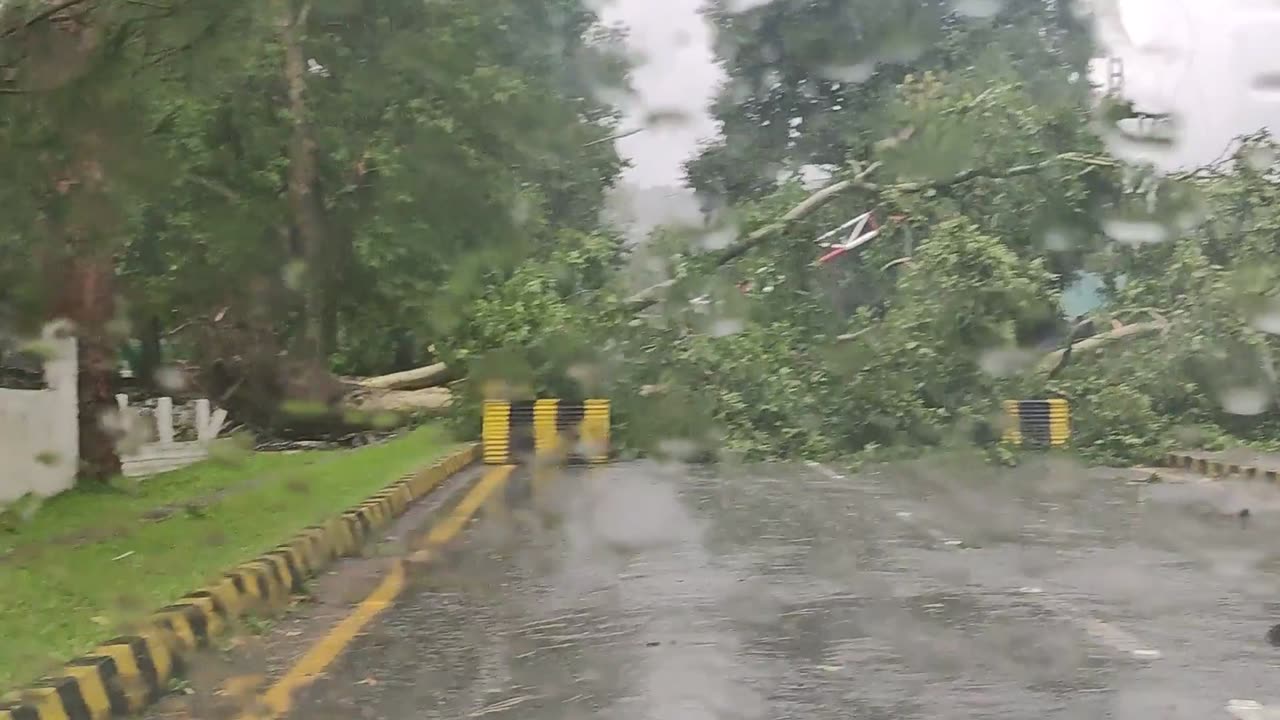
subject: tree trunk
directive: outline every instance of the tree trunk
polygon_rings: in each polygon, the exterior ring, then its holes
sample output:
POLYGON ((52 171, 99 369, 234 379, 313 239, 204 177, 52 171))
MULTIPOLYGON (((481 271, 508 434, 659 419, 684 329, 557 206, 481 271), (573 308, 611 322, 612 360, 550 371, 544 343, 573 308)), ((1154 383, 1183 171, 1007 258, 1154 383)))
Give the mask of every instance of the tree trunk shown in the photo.
POLYGON ((310 123, 307 102, 307 69, 303 41, 303 32, 310 10, 310 3, 304 3, 299 11, 295 12, 292 0, 276 0, 281 41, 284 49, 284 71, 287 84, 292 131, 289 146, 288 194, 293 224, 297 231, 301 247, 301 259, 306 266, 303 276, 304 312, 304 354, 308 359, 320 360, 325 344, 325 313, 327 228, 324 209, 318 194, 317 147, 310 123))
POLYGON ((78 369, 78 411, 80 474, 81 479, 105 481, 119 474, 121 467, 114 434, 103 422, 104 414, 116 407, 113 390, 115 341, 108 328, 115 311, 114 264, 109 256, 85 254, 65 258, 53 308, 55 318, 66 318, 74 324, 77 341, 78 369))
POLYGON ((160 318, 152 314, 147 320, 144 328, 140 334, 141 346, 139 356, 138 366, 135 370, 138 380, 146 386, 154 388, 157 384, 157 375, 163 362, 162 347, 162 338, 163 330, 160 318))

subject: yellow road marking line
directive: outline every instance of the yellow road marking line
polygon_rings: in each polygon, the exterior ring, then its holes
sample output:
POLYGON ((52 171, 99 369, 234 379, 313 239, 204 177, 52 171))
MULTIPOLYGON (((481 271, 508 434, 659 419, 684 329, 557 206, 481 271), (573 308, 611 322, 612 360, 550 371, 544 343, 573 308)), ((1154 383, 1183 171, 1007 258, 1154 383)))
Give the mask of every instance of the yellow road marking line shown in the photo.
MULTIPOLYGON (((260 697, 260 706, 241 715, 242 720, 270 720, 282 717, 290 711, 294 694, 315 681, 319 676, 345 649, 365 626, 390 605, 404 588, 406 576, 404 564, 397 562, 379 585, 344 619, 305 653, 276 684, 260 697)), ((431 551, 448 542, 460 532, 493 492, 506 482, 513 469, 510 465, 492 468, 445 518, 427 533, 426 549, 415 554, 417 560, 429 558, 431 551)))

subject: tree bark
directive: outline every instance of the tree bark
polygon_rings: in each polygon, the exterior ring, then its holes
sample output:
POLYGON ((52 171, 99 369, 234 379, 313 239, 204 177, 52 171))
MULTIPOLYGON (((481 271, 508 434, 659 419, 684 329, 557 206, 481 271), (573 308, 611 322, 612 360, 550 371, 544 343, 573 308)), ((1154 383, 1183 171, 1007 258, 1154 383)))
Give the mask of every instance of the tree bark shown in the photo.
MULTIPOLYGON (((1156 321, 1135 323, 1117 328, 1071 344, 1069 348, 1071 352, 1078 353, 1096 350, 1110 343, 1166 330, 1170 327, 1167 321, 1155 320, 1156 321)), ((1037 367, 1041 371, 1052 371, 1062 363, 1069 349, 1065 348, 1047 354, 1039 362, 1037 367)))
POLYGON ((116 347, 108 327, 115 313, 115 269, 110 255, 88 254, 64 257, 53 310, 54 319, 64 318, 73 322, 77 341, 78 379, 78 410, 80 478, 104 482, 119 474, 121 466, 116 447, 116 436, 104 423, 104 414, 115 407, 113 384, 116 347))
POLYGON ((372 389, 397 390, 415 390, 442 385, 450 379, 450 371, 445 363, 436 363, 423 367, 364 379, 359 382, 361 386, 372 389))
POLYGON ((292 218, 301 246, 301 259, 303 263, 304 329, 303 343, 305 356, 316 361, 323 355, 325 343, 325 314, 327 227, 324 208, 318 194, 318 172, 317 147, 310 121, 307 100, 307 69, 303 41, 303 30, 310 11, 310 3, 304 3, 299 11, 295 12, 292 0, 276 0, 280 36, 284 51, 284 70, 288 93, 290 118, 292 127, 288 153, 288 196, 292 218))
POLYGON ((163 362, 162 346, 163 328, 160 318, 155 315, 151 315, 147 318, 145 326, 140 334, 141 345, 138 366, 135 370, 140 381, 149 387, 157 387, 157 377, 163 362))

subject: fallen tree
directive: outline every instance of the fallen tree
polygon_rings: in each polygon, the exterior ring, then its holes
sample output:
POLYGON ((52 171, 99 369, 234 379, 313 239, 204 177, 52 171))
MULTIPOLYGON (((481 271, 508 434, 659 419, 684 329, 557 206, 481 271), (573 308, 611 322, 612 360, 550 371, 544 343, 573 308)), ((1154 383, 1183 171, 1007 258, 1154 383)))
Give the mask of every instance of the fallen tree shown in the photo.
POLYGON ((1169 323, 1163 319, 1153 321, 1123 325, 1108 332, 1075 342, 1060 350, 1054 351, 1044 356, 1038 364, 1037 369, 1042 372, 1056 373, 1066 366, 1073 354, 1096 350, 1114 342, 1163 331, 1169 327, 1169 323))
POLYGON ((443 362, 413 369, 359 380, 358 385, 363 388, 383 390, 417 390, 433 387, 438 387, 451 379, 450 368, 443 362))
POLYGON ((415 390, 360 390, 347 396, 343 401, 344 407, 359 412, 386 412, 411 414, 439 414, 447 410, 453 404, 453 393, 450 389, 442 387, 434 387, 415 390))
MULTIPOLYGON (((891 192, 912 194, 943 190, 978 179, 1008 179, 1035 174, 1060 165, 1082 165, 1081 174, 1100 169, 1116 169, 1121 166, 1115 159, 1075 152, 1060 153, 1039 162, 1002 168, 982 167, 969 169, 944 178, 934 180, 883 184, 871 182, 867 178, 883 165, 878 161, 858 170, 851 178, 835 182, 815 192, 798 204, 776 221, 757 229, 741 240, 720 251, 715 258, 713 267, 722 267, 737 260, 847 192, 860 190, 878 195, 891 192)), ((627 299, 627 305, 634 312, 639 312, 658 302, 661 291, 672 286, 674 281, 668 280, 643 289, 627 299)))

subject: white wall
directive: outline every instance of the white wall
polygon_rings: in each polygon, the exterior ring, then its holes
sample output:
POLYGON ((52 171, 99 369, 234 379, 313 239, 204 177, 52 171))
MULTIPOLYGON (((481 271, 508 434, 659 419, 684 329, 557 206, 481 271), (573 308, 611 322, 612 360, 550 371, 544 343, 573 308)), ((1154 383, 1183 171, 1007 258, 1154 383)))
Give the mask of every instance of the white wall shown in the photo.
POLYGON ((70 489, 74 484, 78 463, 77 380, 76 347, 74 339, 50 339, 46 341, 53 349, 53 358, 46 362, 45 373, 48 390, 0 389, 0 503, 9 502, 30 493, 45 497, 70 489))

